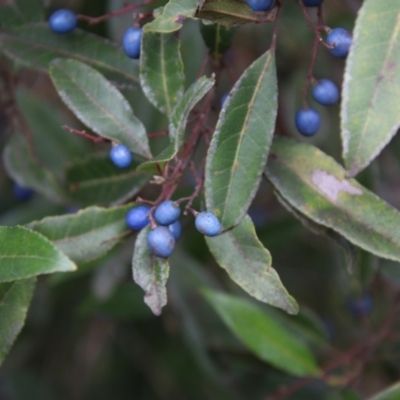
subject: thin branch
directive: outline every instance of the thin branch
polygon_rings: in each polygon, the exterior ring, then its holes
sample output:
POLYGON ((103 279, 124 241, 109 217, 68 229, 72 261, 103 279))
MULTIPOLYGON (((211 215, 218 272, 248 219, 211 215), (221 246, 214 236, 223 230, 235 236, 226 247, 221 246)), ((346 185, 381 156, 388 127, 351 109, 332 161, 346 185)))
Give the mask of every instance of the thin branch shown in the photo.
POLYGON ((108 143, 112 141, 108 139, 107 139, 97 136, 92 135, 83 130, 78 130, 73 128, 66 125, 65 125, 61 128, 69 132, 85 138, 95 143, 108 143))

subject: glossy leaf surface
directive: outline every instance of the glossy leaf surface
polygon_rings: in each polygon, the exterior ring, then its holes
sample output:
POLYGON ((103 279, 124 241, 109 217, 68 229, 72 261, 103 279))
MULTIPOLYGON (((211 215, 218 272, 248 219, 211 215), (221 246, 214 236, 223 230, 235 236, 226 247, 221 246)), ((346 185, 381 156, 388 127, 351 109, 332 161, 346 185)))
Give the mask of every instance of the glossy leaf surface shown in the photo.
POLYGON ((267 52, 250 66, 234 86, 221 111, 218 123, 207 154, 205 189, 207 208, 218 216, 224 228, 228 228, 239 223, 245 214, 258 188, 266 161, 274 130, 277 110, 277 82, 274 57, 272 53, 267 52))
POLYGON ((354 176, 371 163, 386 145, 397 131, 400 125, 400 104, 398 100, 400 96, 400 21, 398 16, 400 12, 400 2, 396 0, 389 0, 385 2, 384 12, 382 12, 382 2, 378 0, 369 0, 364 2, 359 14, 354 31, 354 42, 347 61, 343 89, 343 97, 341 115, 343 151, 343 156, 349 176, 354 176))
POLYGON ((129 104, 119 91, 97 71, 79 61, 68 59, 59 59, 52 62, 50 69, 51 78, 61 98, 82 122, 101 136, 124 144, 130 148, 132 152, 146 158, 151 157, 146 131, 140 120, 135 117, 129 104))
POLYGON ((306 346, 293 334, 269 315, 265 313, 255 304, 247 300, 218 292, 204 289, 203 293, 220 317, 233 333, 254 353, 261 359, 290 374, 298 376, 317 375, 318 369, 315 358, 306 346))
POLYGON ((62 272, 75 271, 76 265, 54 246, 50 241, 40 234, 24 227, 0 227, 0 282, 9 282, 15 280, 28 278, 43 274, 58 272, 62 272))
POLYGON ((280 308, 291 314, 296 314, 298 311, 298 306, 295 300, 288 293, 282 284, 278 275, 272 266, 272 261, 270 253, 264 247, 257 237, 254 226, 249 216, 245 216, 239 225, 234 228, 223 233, 218 236, 206 239, 209 248, 218 264, 227 271, 231 279, 252 296, 261 301, 280 308))

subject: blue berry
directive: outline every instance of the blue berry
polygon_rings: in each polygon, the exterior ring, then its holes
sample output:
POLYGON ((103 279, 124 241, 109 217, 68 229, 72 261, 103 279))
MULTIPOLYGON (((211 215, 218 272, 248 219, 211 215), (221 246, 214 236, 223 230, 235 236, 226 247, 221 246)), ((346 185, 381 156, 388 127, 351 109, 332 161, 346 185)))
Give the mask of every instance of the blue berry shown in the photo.
POLYGON ((352 43, 352 37, 351 33, 347 30, 343 28, 336 28, 331 30, 328 35, 326 41, 327 44, 333 46, 333 47, 329 49, 330 53, 336 57, 341 58, 346 58, 348 54, 350 47, 352 43))
POLYGON ((156 209, 154 213, 154 217, 158 224, 167 226, 171 224, 176 221, 179 217, 181 213, 179 206, 174 204, 174 201, 168 200, 161 203, 156 209))
POLYGON ((120 168, 125 168, 129 166, 132 162, 133 157, 131 152, 128 147, 123 144, 117 144, 111 148, 109 155, 111 160, 114 164, 116 166, 120 168))
POLYGON ((77 19, 76 14, 72 11, 68 9, 60 9, 52 13, 48 21, 51 30, 56 33, 63 34, 68 33, 74 30, 77 24, 77 19))
POLYGON ((147 239, 147 243, 150 250, 153 254, 159 257, 167 258, 173 253, 175 246, 175 240, 173 235, 167 227, 160 226, 149 232, 147 239))
POLYGON ((307 7, 316 7, 322 4, 324 0, 302 0, 304 5, 307 7))
POLYGON ((179 220, 176 221, 168 226, 168 228, 173 235, 175 239, 175 241, 178 241, 181 236, 182 228, 181 224, 179 220))
POLYGON ((122 39, 122 43, 123 49, 126 55, 131 58, 136 59, 140 58, 141 40, 142 32, 142 28, 129 27, 125 32, 122 39))
POLYGON ((221 231, 221 225, 219 220, 213 213, 206 211, 208 212, 202 212, 197 215, 195 221, 195 225, 198 231, 206 236, 212 237, 218 235, 221 231))
POLYGON ((228 93, 225 93, 221 96, 220 101, 220 108, 222 108, 228 96, 228 93))
POLYGON ((367 315, 371 313, 373 306, 373 299, 371 295, 367 294, 358 299, 352 299, 348 301, 348 307, 352 315, 356 318, 358 318, 364 315, 367 315))
POLYGON ((274 4, 274 0, 246 0, 246 1, 249 6, 253 11, 258 12, 267 11, 272 8, 273 4, 274 4))
POLYGON ((304 109, 300 110, 296 113, 295 122, 297 128, 300 133, 305 136, 313 136, 318 130, 320 126, 320 114, 314 108, 310 108, 305 110, 304 109))
POLYGON ((149 220, 148 214, 151 208, 151 207, 144 205, 140 205, 131 209, 126 215, 126 223, 129 228, 133 230, 138 231, 145 227, 150 223, 150 218, 149 220))
POLYGON ((26 201, 32 198, 34 194, 34 190, 33 190, 29 188, 23 187, 16 183, 14 183, 13 188, 13 193, 16 198, 21 201, 26 201))
POLYGON ((332 105, 338 102, 339 98, 339 90, 335 83, 328 79, 320 79, 313 89, 313 98, 319 103, 323 105, 328 106, 332 105))

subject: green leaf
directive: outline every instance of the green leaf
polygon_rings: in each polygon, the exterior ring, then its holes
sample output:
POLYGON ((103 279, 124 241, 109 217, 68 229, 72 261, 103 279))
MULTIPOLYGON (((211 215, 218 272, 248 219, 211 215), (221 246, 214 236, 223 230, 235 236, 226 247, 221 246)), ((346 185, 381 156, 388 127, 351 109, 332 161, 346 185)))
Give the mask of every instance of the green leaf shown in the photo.
POLYGON ((38 24, 28 24, 19 28, 0 33, 0 46, 7 56, 27 66, 47 72, 50 63, 53 59, 62 57, 75 59, 88 64, 106 74, 109 78, 121 80, 135 84, 139 84, 139 64, 126 56, 119 46, 98 36, 76 29, 67 35, 56 34, 50 31, 47 23, 42 23, 38 24))
POLYGON ((134 115, 130 105, 120 92, 96 70, 79 61, 68 59, 58 59, 51 62, 50 72, 51 78, 61 98, 81 121, 101 136, 125 144, 135 153, 146 158, 151 157, 148 140, 144 126, 134 115))
POLYGON ((6 28, 26 24, 30 22, 39 22, 44 20, 43 9, 43 3, 39 0, 7 0, 6 4, 0 5, 0 23, 2 28, 6 28))
POLYGON ((275 22, 277 7, 267 12, 253 12, 245 0, 205 0, 201 6, 198 9, 195 15, 198 18, 209 20, 227 26, 231 26, 240 25, 251 22, 256 23, 275 22))
POLYGON ((145 31, 142 36, 142 43, 140 61, 140 78, 142 90, 153 105, 161 111, 171 117, 174 107, 181 98, 184 91, 184 81, 183 64, 180 52, 180 42, 175 34, 161 34, 150 31, 145 31))
POLYGON ((24 324, 28 309, 35 289, 36 279, 32 278, 33 279, 25 279, 12 282, 0 283, 0 363, 3 363, 5 357, 9 351, 22 328, 24 324))
POLYGON ((162 167, 167 162, 171 160, 178 152, 184 141, 184 135, 188 117, 190 112, 193 108, 204 96, 211 88, 214 84, 214 79, 203 76, 191 85, 187 91, 174 108, 174 109, 170 118, 169 129, 169 134, 171 141, 169 145, 159 154, 150 161, 144 163, 139 166, 137 170, 145 170, 158 173, 158 171, 155 166, 158 164, 162 167))
POLYGON ((217 60, 221 59, 227 50, 230 49, 237 29, 226 27, 220 24, 207 22, 203 21, 200 26, 201 33, 204 41, 209 50, 212 57, 217 60))
POLYGON ((252 296, 261 301, 282 309, 291 314, 296 314, 298 311, 298 306, 296 302, 288 293, 282 284, 278 275, 272 267, 272 261, 270 253, 263 246, 257 237, 253 224, 249 216, 245 216, 238 226, 215 237, 211 238, 206 237, 207 244, 211 252, 220 266, 226 270, 232 280, 252 296))
POLYGON ((400 232, 398 228, 400 221, 400 216, 398 211, 354 180, 345 178, 345 170, 331 158, 313 146, 277 136, 272 146, 270 156, 266 170, 266 176, 280 194, 290 206, 316 223, 332 229, 343 236, 350 242, 369 252, 384 258, 400 261, 400 232))
POLYGON ((145 292, 144 301, 156 316, 161 315, 162 307, 167 304, 167 296, 166 285, 169 274, 169 264, 167 260, 157 257, 150 253, 147 244, 147 236, 150 230, 150 226, 141 230, 136 240, 132 262, 133 279, 145 292))
POLYGON ((272 317, 262 311, 257 305, 250 301, 215 291, 209 290, 203 290, 204 295, 223 321, 234 334, 255 354, 264 361, 290 374, 298 376, 318 375, 319 370, 314 357, 307 347, 298 339, 296 335, 291 333, 281 325, 272 317))
POLYGON ((15 132, 4 149, 3 159, 5 168, 10 177, 21 186, 31 188, 53 202, 62 203, 65 201, 65 193, 53 174, 42 166, 37 158, 36 154, 32 154, 32 150, 30 150, 26 138, 20 135, 15 132))
POLYGON ((127 205, 107 209, 98 207, 90 207, 73 214, 45 218, 40 221, 31 222, 28 226, 31 229, 40 233, 54 243, 56 247, 70 258, 70 259, 79 264, 98 258, 111 250, 121 239, 120 235, 129 230, 124 219, 128 211, 135 206, 134 202, 127 205))
POLYGON ((197 6, 197 0, 170 0, 163 9, 161 14, 156 17, 152 22, 145 25, 144 28, 145 31, 150 31, 162 33, 169 33, 177 30, 181 28, 183 21, 187 18, 193 18, 195 14, 197 6))
POLYGON ((136 171, 137 163, 132 163, 132 165, 126 168, 117 168, 111 161, 107 155, 94 155, 69 166, 66 172, 69 196, 76 202, 85 206, 89 206, 94 204, 101 205, 119 204, 132 197, 144 187, 150 178, 150 175, 144 172, 136 171))
POLYGON ((372 400, 398 400, 400 397, 400 382, 398 382, 387 389, 378 394, 371 398, 369 399, 372 400))
POLYGON ((400 125, 400 102, 398 101, 400 94, 400 20, 398 16, 400 12, 400 3, 396 0, 389 0, 385 2, 385 12, 382 14, 382 2, 378 0, 364 1, 356 22, 353 43, 347 62, 343 87, 343 97, 341 113, 343 156, 348 176, 353 177, 370 164, 373 159, 377 156, 395 134, 400 125))
POLYGON ((40 234, 24 227, 0 227, 0 282, 9 282, 14 280, 30 278, 41 274, 45 274, 57 272, 66 272, 76 270, 76 265, 54 246, 50 241, 40 234))
POLYGON ((249 67, 235 85, 223 107, 208 151, 205 176, 205 190, 207 209, 216 213, 225 229, 238 224, 245 214, 257 191, 265 165, 274 130, 277 110, 277 83, 274 54, 267 52, 249 67))

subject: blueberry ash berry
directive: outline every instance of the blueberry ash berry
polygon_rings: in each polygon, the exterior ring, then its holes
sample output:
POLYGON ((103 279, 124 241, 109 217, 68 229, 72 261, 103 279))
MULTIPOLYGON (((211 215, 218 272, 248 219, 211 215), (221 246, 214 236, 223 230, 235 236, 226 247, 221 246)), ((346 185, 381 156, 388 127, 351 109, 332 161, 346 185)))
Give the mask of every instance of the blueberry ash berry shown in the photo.
POLYGON ((180 221, 179 222, 178 220, 173 223, 169 225, 168 224, 168 228, 173 235, 175 239, 176 242, 180 239, 182 231, 182 227, 180 221))
POLYGON ((35 192, 32 189, 21 186, 19 184, 15 183, 14 182, 12 190, 15 198, 21 201, 26 201, 30 200, 33 196, 35 192))
POLYGON ((180 217, 181 211, 178 205, 174 203, 174 202, 170 200, 166 200, 159 205, 156 209, 154 213, 154 218, 159 225, 167 226, 173 223, 180 217))
POLYGON ((112 147, 109 154, 111 160, 114 164, 116 166, 119 168, 125 168, 129 166, 132 162, 133 159, 132 154, 128 147, 123 144, 117 144, 112 147))
POLYGON ((338 87, 335 83, 328 79, 320 79, 314 87, 312 93, 315 100, 320 104, 326 106, 330 106, 336 104, 338 101, 340 96, 338 87))
POLYGON ((213 213, 207 211, 205 212, 198 213, 195 219, 195 225, 198 231, 206 236, 212 237, 218 235, 221 231, 221 224, 219 220, 213 213))
POLYGON ((124 51, 127 56, 133 59, 137 59, 140 57, 141 43, 142 32, 142 28, 129 27, 125 32, 122 39, 122 46, 124 51))
POLYGON ((299 132, 304 136, 312 136, 316 134, 319 129, 321 120, 320 115, 315 109, 311 108, 299 110, 296 114, 295 120, 295 124, 299 132))
POLYGON ((320 6, 323 2, 325 0, 302 0, 303 4, 307 7, 316 7, 320 6))
POLYGON ((247 3, 252 10, 256 12, 263 12, 267 11, 271 9, 274 3, 274 0, 246 0, 247 3))
POLYGON ((65 34, 70 32, 74 30, 77 24, 77 18, 76 14, 72 11, 68 9, 60 9, 52 13, 48 21, 49 26, 52 31, 59 34, 65 34))
POLYGON ((135 231, 138 231, 142 229, 147 226, 150 222, 148 215, 150 211, 151 207, 144 205, 140 205, 131 209, 126 215, 126 223, 129 228, 135 231))
POLYGON ((348 55, 350 47, 352 43, 352 37, 351 33, 347 30, 339 27, 334 29, 329 32, 325 43, 332 47, 328 49, 330 53, 336 57, 344 59, 348 55))
POLYGON ((167 227, 161 226, 150 231, 147 237, 147 243, 151 253, 159 257, 164 258, 168 258, 173 252, 175 248, 175 239, 173 235, 167 227))

